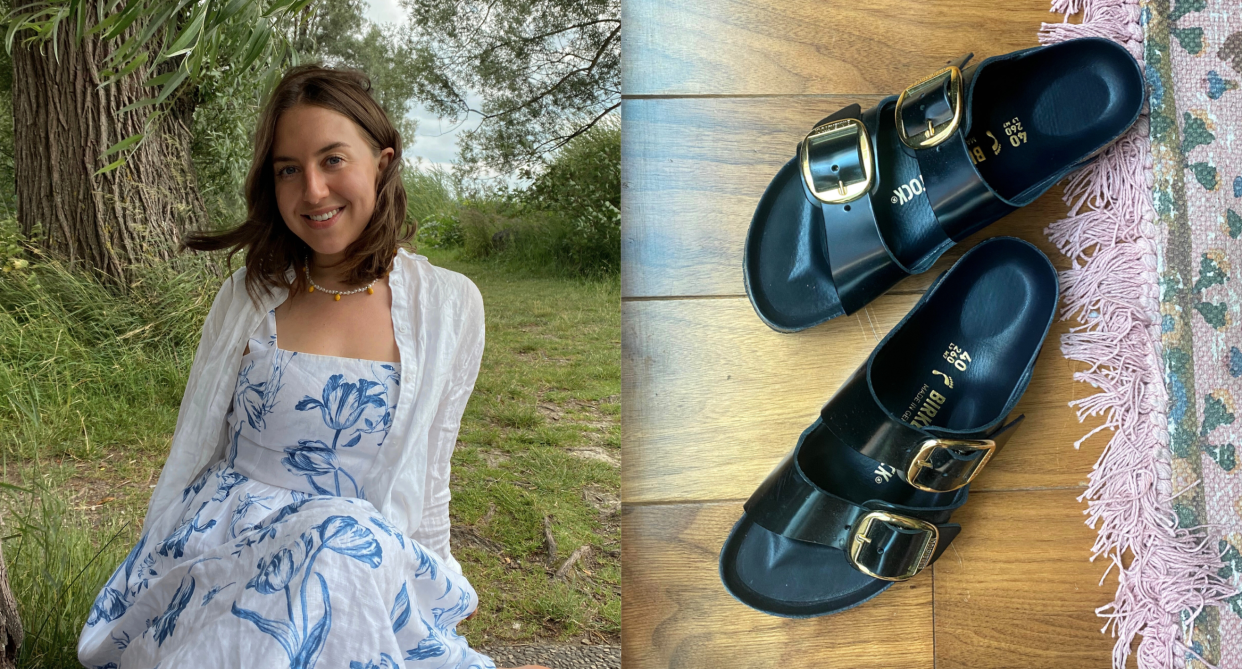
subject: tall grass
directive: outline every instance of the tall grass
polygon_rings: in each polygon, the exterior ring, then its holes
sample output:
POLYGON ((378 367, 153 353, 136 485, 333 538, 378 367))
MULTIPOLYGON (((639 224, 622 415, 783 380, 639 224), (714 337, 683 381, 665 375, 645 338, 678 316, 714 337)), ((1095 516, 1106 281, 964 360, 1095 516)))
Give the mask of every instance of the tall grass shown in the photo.
POLYGON ((138 277, 125 291, 118 290, 52 260, 44 260, 25 270, 12 270, 0 276, 0 427, 3 431, 0 453, 8 458, 69 457, 89 458, 110 445, 151 443, 152 435, 171 433, 184 384, 204 318, 220 282, 203 264, 180 272, 164 266, 139 270, 138 277))
POLYGON ((163 461, 202 324, 220 281, 208 260, 190 256, 179 261, 180 269, 167 265, 136 270, 134 282, 124 288, 108 285, 64 264, 26 252, 27 265, 19 269, 8 257, 0 277, 0 451, 5 479, 28 487, 28 494, 8 487, 0 502, 4 525, 4 557, 26 635, 20 650, 18 667, 77 668, 76 642, 95 596, 137 538, 138 528, 126 520, 139 518, 151 490, 140 482, 148 480, 163 461), (89 492, 89 500, 70 493, 70 483, 83 469, 109 476, 111 487, 89 492))
POLYGON ((434 164, 425 167, 418 163, 411 168, 403 170, 402 177, 407 196, 407 216, 421 224, 426 219, 445 214, 451 214, 457 211, 460 205, 456 193, 453 176, 449 170, 440 165, 434 164))
POLYGON ((95 526, 79 514, 71 514, 62 497, 41 486, 26 493, 9 487, 5 500, 7 509, 3 553, 25 635, 19 650, 17 666, 26 669, 80 669, 76 651, 78 638, 97 594, 125 556, 131 542, 132 526, 114 519, 95 526))

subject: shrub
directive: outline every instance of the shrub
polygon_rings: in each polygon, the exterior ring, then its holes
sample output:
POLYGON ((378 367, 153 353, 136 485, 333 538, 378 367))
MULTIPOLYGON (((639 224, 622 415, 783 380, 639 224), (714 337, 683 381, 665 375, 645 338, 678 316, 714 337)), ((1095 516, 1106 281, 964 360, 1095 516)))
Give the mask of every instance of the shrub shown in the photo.
POLYGON ((461 206, 449 171, 436 164, 427 168, 417 165, 404 171, 402 176, 407 194, 407 216, 418 223, 417 243, 434 248, 456 248, 461 246, 464 240, 459 215, 461 206))
POLYGON ((515 212, 513 207, 499 200, 467 200, 460 209, 459 222, 462 239, 463 255, 470 259, 483 259, 495 256, 503 252, 508 260, 523 261, 515 252, 518 240, 527 241, 533 228, 528 221, 522 219, 519 212, 515 212))
POLYGON ((588 274, 604 274, 618 272, 620 257, 620 124, 616 120, 606 119, 565 146, 525 192, 519 196, 526 209, 543 213, 542 220, 519 246, 537 241, 557 264, 575 273, 588 274))

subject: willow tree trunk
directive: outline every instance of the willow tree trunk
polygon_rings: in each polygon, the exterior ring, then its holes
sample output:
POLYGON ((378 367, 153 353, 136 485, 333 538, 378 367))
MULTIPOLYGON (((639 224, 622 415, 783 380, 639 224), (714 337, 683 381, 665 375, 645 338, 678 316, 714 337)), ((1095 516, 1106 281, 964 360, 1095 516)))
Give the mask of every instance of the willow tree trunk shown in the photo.
MULTIPOLYGON (((189 152, 194 105, 191 90, 181 91, 181 101, 151 128, 140 148, 129 155, 126 166, 96 177, 92 174, 118 156, 100 157, 107 148, 126 137, 142 131, 150 108, 118 114, 118 110, 134 101, 151 96, 154 89, 143 87, 141 82, 173 67, 165 61, 158 72, 145 66, 128 77, 100 89, 104 58, 139 29, 132 25, 119 40, 101 43, 97 36, 86 37, 75 47, 70 19, 58 27, 59 61, 54 57, 50 42, 30 47, 20 44, 23 33, 13 45, 13 103, 16 186, 19 223, 24 234, 51 255, 74 262, 79 260, 113 278, 128 281, 130 266, 171 258, 185 230, 205 227, 205 214, 189 152)), ((88 26, 93 24, 97 0, 87 0, 88 26)))
POLYGON ((16 601, 10 590, 7 575, 7 569, 1 553, 0 556, 0 669, 12 669, 16 668, 17 650, 23 640, 24 632, 19 616, 16 601))

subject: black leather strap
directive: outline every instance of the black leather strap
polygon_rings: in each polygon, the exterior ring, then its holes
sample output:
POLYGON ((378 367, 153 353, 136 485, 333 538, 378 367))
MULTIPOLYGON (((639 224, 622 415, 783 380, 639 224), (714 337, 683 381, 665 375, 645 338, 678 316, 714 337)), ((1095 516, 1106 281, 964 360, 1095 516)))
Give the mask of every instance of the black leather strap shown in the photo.
MULTIPOLYGON (((799 457, 808 455, 803 451, 804 439, 769 475, 744 505, 747 515, 758 525, 770 531, 792 539, 828 546, 848 553, 851 534, 863 518, 874 511, 883 511, 924 521, 936 526, 938 536, 936 545, 928 564, 934 562, 960 531, 960 526, 946 522, 953 511, 966 502, 967 492, 964 488, 953 496, 949 505, 933 508, 910 507, 874 500, 858 504, 823 490, 808 479, 799 463, 799 457)), ((880 529, 887 549, 882 554, 873 556, 881 577, 896 576, 911 568, 911 560, 920 560, 923 554, 917 550, 925 538, 922 533, 889 526, 880 529)), ((831 454, 817 453, 813 457, 831 457, 831 454)))
MULTIPOLYGON (((902 125, 904 131, 907 136, 921 135, 929 126, 939 126, 949 122, 955 114, 955 102, 951 93, 950 80, 945 78, 941 86, 925 88, 913 94, 907 94, 901 109, 897 110, 896 122, 902 125)), ((962 69, 974 55, 970 53, 948 62, 947 66, 962 69)), ((963 97, 965 97, 967 72, 963 70, 963 97)), ((974 68, 970 68, 970 75, 973 76, 974 68)), ((962 118, 963 125, 967 119, 962 118)))
MULTIPOLYGON (((876 400, 866 380, 866 362, 851 376, 821 410, 821 419, 826 428, 845 444, 862 454, 894 469, 899 477, 908 482, 907 472, 923 444, 930 439, 990 439, 996 442, 994 453, 1003 447, 1025 416, 1019 417, 994 429, 972 433, 952 432, 921 428, 898 419, 876 400)), ((983 457, 983 452, 965 455, 949 453, 949 457, 961 459, 961 465, 966 468, 972 464, 971 460, 983 457)), ((950 478, 932 471, 929 476, 939 478, 950 478)), ((945 485, 946 490, 954 487, 945 485)))
MULTIPOLYGON (((966 142, 972 119, 970 115, 970 96, 978 69, 990 60, 962 69, 963 117, 959 126, 947 140, 933 147, 920 149, 905 147, 918 160, 927 198, 943 232, 956 243, 1020 207, 999 196, 982 178, 970 157, 966 142)), ((929 122, 936 125, 943 123, 954 114, 947 78, 943 86, 922 91, 919 95, 908 97, 896 111, 896 121, 902 124, 907 134, 912 135, 928 127, 929 122)), ((968 54, 948 64, 963 68, 974 54, 968 54)))
MULTIPOLYGON (((897 260, 884 242, 879 230, 871 201, 871 194, 877 191, 878 178, 870 193, 844 204, 828 204, 816 199, 804 183, 804 190, 809 200, 821 207, 824 222, 824 253, 828 258, 831 273, 844 313, 852 314, 881 295, 912 272, 897 260)), ((825 147, 808 156, 812 174, 815 178, 832 173, 849 174, 861 173, 863 167, 858 164, 861 157, 855 147, 825 147)), ((858 119, 865 126, 872 144, 876 146, 878 126, 878 107, 863 112, 857 103, 842 109, 821 121, 818 125, 842 119, 858 119)))

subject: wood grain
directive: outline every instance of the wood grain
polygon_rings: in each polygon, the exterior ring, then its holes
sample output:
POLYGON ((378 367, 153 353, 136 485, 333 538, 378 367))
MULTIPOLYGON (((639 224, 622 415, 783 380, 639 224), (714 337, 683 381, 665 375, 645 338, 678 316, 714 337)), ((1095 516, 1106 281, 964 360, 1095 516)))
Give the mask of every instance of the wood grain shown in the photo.
POLYGON ((1019 432, 973 484, 969 503, 953 517, 965 531, 933 569, 855 609, 819 619, 789 620, 759 614, 732 599, 719 582, 716 557, 746 498, 815 418, 821 406, 917 300, 932 279, 978 241, 998 235, 1013 235, 1037 244, 1061 270, 1070 264, 1046 241, 1043 229, 1066 214, 1060 187, 953 248, 932 270, 907 280, 857 314, 788 336, 763 326, 744 296, 741 267, 744 238, 759 197, 814 122, 849 103, 871 106, 930 73, 950 58, 972 51, 981 58, 1036 45, 1039 23, 1058 20, 1045 0, 1018 0, 1001 8, 983 0, 880 0, 870 3, 824 0, 628 0, 623 3, 622 272, 623 354, 623 660, 629 667, 929 667, 959 669, 1006 667, 1107 667, 1112 644, 1093 610, 1111 599, 1116 579, 1097 585, 1104 565, 1087 561, 1094 535, 1076 498, 1110 433, 1101 434, 1076 451, 1072 444, 1099 422, 1079 423, 1068 402, 1096 391, 1071 379, 1078 365, 1059 356, 1059 338, 1069 325, 1056 323, 1019 409, 1028 415, 1019 432))
POLYGON ((827 617, 797 620, 768 616, 739 603, 721 586, 717 568, 719 549, 742 511, 740 503, 626 507, 622 520, 622 644, 623 662, 626 669, 666 668, 693 669, 796 667, 800 666, 868 668, 929 668, 933 666, 931 572, 894 586, 861 607, 827 617))
POLYGON ((931 627, 935 636, 934 659, 936 669, 983 669, 1032 667, 1089 668, 1108 667, 1112 638, 1098 633, 1102 622, 1092 612, 1109 600, 1117 582, 1111 577, 1099 586, 1103 565, 1087 561, 1095 534, 1084 523, 1076 490, 989 492, 975 494, 953 517, 964 529, 939 562, 913 580, 898 584, 861 607, 831 616, 791 621, 758 613, 733 600, 718 581, 717 570, 719 548, 741 512, 741 502, 626 506, 622 520, 623 552, 623 656, 626 667, 768 667, 812 665, 830 667, 932 667, 931 627))
POLYGON ((1061 19, 1050 12, 1047 0, 1017 0, 1000 7, 986 0, 880 0, 869 2, 838 0, 628 0, 622 6, 623 91, 627 95, 769 94, 841 93, 892 94, 958 56, 972 51, 979 59, 1037 45, 1037 30, 1041 22, 1061 19))
POLYGON ((1113 638, 1099 632, 1104 623, 1093 610, 1111 601, 1118 581, 1111 575, 1102 585, 1098 584, 1106 565, 1088 561, 1096 533, 1083 523, 1084 504, 1076 500, 1079 491, 986 492, 973 496, 953 518, 964 530, 934 567, 936 660, 937 669, 1101 668, 1110 666, 1113 638))
MULTIPOLYGON (((780 167, 794 155, 797 145, 815 121, 851 103, 873 106, 880 96, 821 96, 809 98, 687 99, 626 100, 622 105, 626 128, 622 140, 622 292, 625 297, 745 295, 741 268, 745 236, 762 193, 780 167)), ((1045 238, 1044 227, 1064 216, 1068 208, 1061 200, 1063 189, 1058 185, 1031 204, 1011 214, 952 248, 931 270, 902 281, 894 291, 922 293, 930 281, 976 243, 992 236, 1008 235, 1023 238, 1039 246, 1061 270, 1069 266, 1068 260, 1045 238)))
MULTIPOLYGON (((853 316, 840 318, 798 334, 780 334, 761 323, 745 298, 633 301, 622 304, 623 501, 628 503, 745 499, 787 452, 839 385, 864 361, 877 343, 911 308, 919 296, 887 294, 853 316)), ((1017 410, 1028 417, 1004 450, 982 471, 972 490, 1082 487, 1107 437, 1095 438, 1077 452, 1071 445, 1097 423, 1080 424, 1067 402, 1094 392, 1090 387, 1072 380, 1075 364, 1059 356, 1058 341, 1069 325, 1057 322, 1047 339, 1034 376, 1017 410)))

